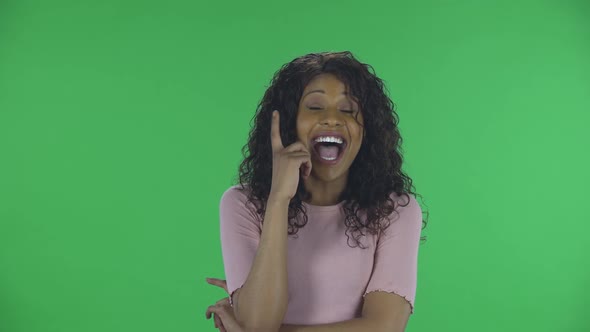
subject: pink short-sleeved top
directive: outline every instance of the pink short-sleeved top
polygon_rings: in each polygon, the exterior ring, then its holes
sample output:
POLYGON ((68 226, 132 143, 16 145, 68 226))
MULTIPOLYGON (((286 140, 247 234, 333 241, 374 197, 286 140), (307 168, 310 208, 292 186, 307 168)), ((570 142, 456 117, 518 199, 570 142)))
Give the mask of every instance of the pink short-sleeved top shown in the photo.
MULTIPOLYGON (((350 241, 345 233, 345 214, 342 208, 343 202, 330 206, 317 206, 304 203, 309 221, 297 234, 287 236, 288 305, 283 324, 310 325, 333 323, 361 317, 364 296, 371 291, 385 291, 397 294, 409 301, 413 315, 417 281, 417 260, 422 221, 422 211, 414 196, 397 195, 393 192, 392 196, 396 202, 396 211, 389 218, 391 225, 382 233, 372 235, 365 231, 360 240, 366 249, 361 249, 352 238, 360 233, 349 233, 350 241)), ((247 204, 246 192, 239 191, 240 185, 234 185, 224 192, 220 201, 220 231, 223 260, 228 291, 231 295, 244 285, 256 254, 262 229, 251 203, 247 204)))

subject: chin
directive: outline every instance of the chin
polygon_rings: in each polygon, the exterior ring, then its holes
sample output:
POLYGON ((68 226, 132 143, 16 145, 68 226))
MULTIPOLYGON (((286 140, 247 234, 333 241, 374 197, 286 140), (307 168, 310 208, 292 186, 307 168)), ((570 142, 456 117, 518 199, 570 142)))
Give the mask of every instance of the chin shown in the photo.
MULTIPOLYGON (((348 174, 348 168, 343 171, 342 170, 332 169, 315 169, 315 167, 312 171, 312 175, 315 175, 315 178, 327 182, 335 180, 339 178, 348 174)), ((312 165, 312 169, 314 166, 315 165, 312 165)))

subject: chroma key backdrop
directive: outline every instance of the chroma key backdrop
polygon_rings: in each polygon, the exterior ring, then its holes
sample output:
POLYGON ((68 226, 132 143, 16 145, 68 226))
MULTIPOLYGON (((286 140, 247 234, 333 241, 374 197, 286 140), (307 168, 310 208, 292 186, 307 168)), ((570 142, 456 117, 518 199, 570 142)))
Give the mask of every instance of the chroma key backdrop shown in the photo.
POLYGON ((427 239, 420 244, 415 309, 408 322, 407 332, 590 332, 590 216, 587 210, 590 184, 590 2, 585 0, 395 1, 274 1, 4 0, 0 2, 0 332, 113 332, 216 331, 213 319, 205 319, 206 308, 227 296, 223 289, 207 283, 205 277, 226 279, 221 249, 219 215, 220 197, 235 181, 254 114, 275 72, 294 58, 313 52, 348 51, 375 69, 396 106, 403 141, 404 171, 411 177, 428 225, 421 232, 427 239))

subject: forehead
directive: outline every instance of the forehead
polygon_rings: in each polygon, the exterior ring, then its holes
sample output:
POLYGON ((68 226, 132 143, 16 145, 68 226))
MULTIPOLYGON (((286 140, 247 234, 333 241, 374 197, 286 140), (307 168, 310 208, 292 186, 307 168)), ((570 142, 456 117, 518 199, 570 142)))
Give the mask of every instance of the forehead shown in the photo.
POLYGON ((312 79, 306 86, 303 92, 302 99, 305 98, 315 96, 321 98, 329 96, 333 96, 337 99, 347 99, 355 101, 356 100, 348 91, 345 83, 338 79, 335 75, 331 74, 320 74, 312 79))

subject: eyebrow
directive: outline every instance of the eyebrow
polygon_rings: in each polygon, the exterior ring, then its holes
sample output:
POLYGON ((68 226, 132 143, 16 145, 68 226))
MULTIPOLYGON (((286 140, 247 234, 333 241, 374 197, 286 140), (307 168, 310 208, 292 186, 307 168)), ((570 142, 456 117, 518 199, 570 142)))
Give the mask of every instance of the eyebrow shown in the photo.
MULTIPOLYGON (((305 94, 304 97, 312 93, 317 92, 325 93, 325 91, 320 89, 316 89, 318 90, 313 90, 305 94)), ((349 94, 345 91, 344 91, 340 94, 347 95, 349 94)))

